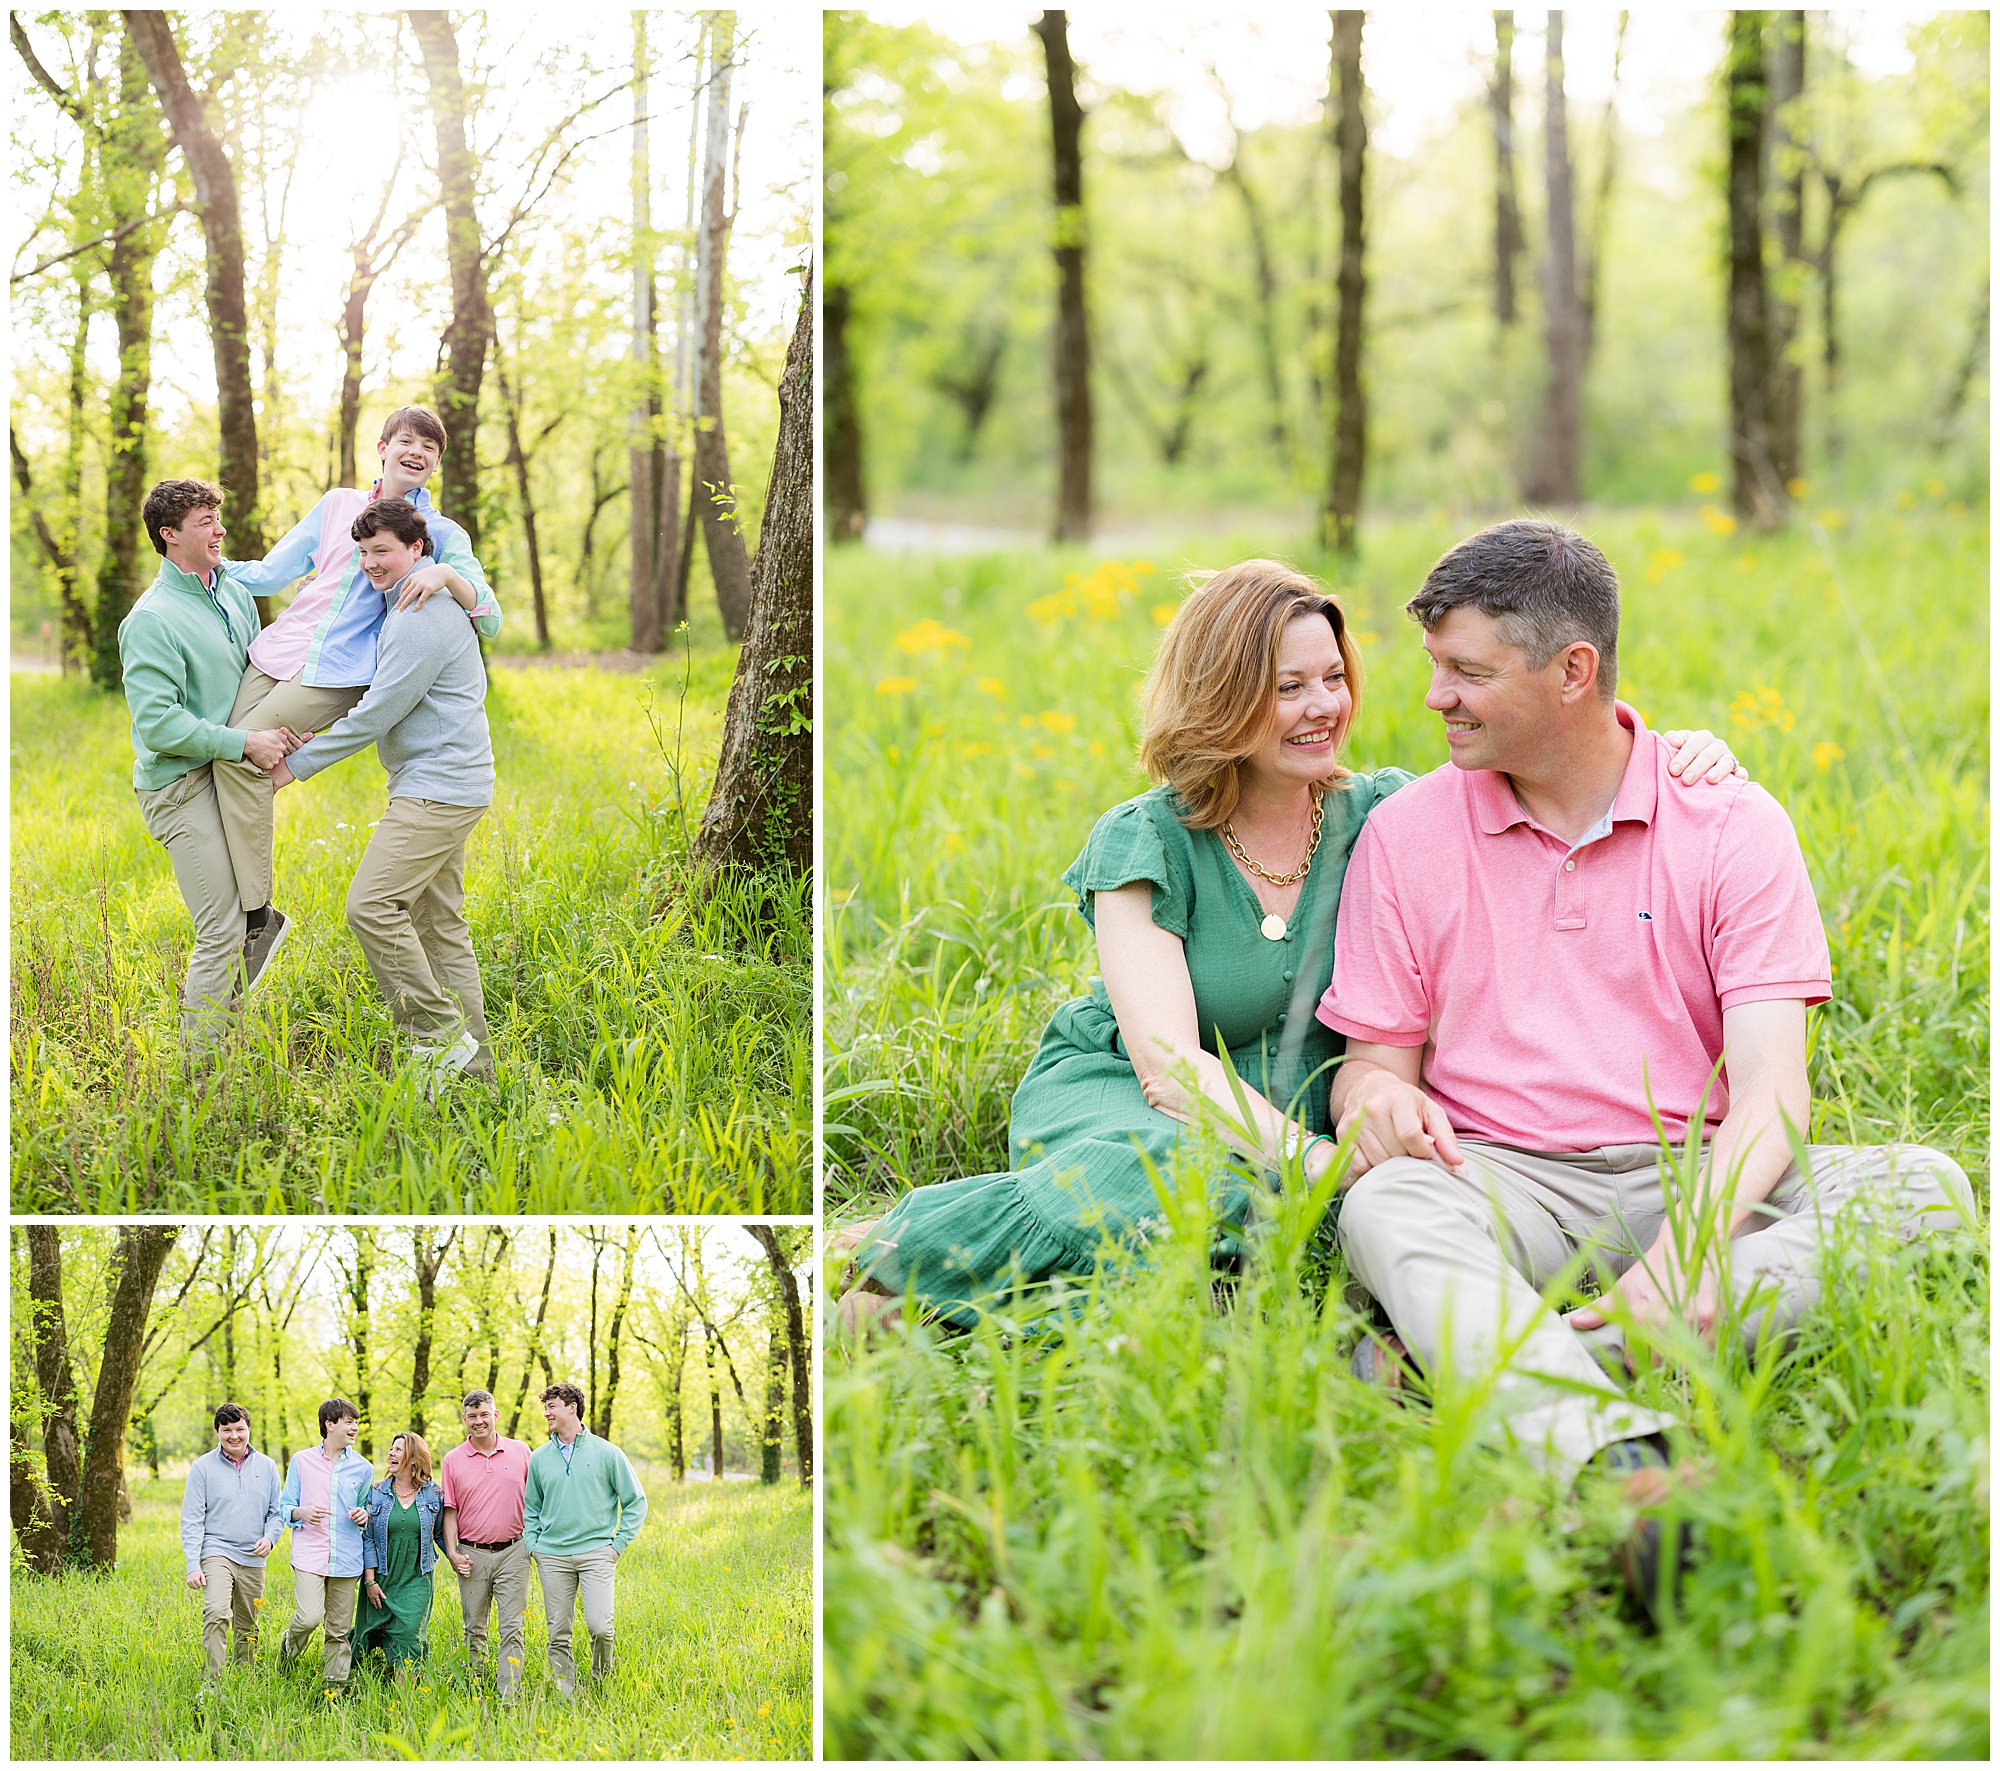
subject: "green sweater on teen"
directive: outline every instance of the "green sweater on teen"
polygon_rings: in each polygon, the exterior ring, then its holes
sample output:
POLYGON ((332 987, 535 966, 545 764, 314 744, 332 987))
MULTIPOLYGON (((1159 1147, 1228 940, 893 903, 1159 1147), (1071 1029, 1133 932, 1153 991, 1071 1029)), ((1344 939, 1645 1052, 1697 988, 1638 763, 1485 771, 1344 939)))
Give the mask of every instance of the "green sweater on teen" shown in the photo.
POLYGON ((566 1464, 561 1446, 554 1436, 530 1455, 524 1501, 524 1535, 529 1552, 576 1556, 607 1547, 621 1554, 636 1534, 647 1512, 646 1498, 624 1453, 604 1439, 580 1428, 566 1464))
POLYGON ((160 789, 208 761, 242 759, 244 732, 227 724, 244 676, 248 647, 260 631, 254 599, 219 569, 213 588, 163 557, 157 577, 119 625, 118 641, 135 754, 134 787, 141 791, 160 789))

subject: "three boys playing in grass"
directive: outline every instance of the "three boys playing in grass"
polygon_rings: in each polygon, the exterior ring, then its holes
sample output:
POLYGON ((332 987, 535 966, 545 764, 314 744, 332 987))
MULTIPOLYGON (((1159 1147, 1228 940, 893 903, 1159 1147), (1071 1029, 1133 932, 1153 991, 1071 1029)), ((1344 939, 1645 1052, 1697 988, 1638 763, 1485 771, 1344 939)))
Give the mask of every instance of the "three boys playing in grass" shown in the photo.
POLYGON ((431 507, 425 485, 446 447, 442 423, 420 407, 392 412, 377 443, 383 471, 375 491, 331 490, 261 562, 226 561, 220 490, 199 480, 161 481, 146 498, 145 525, 163 564, 118 631, 136 760, 133 780, 148 831, 167 849, 196 933, 182 994, 182 1036, 193 1052, 214 1047, 235 1004, 263 980, 292 922, 272 901, 274 793, 374 743, 389 776, 389 802, 347 895, 347 921, 426 1081, 494 1074, 480 980, 463 911, 466 840, 493 798, 494 774, 479 636, 497 633, 502 615, 462 529, 431 507), (304 577, 308 580, 272 626, 261 630, 254 598, 304 577))

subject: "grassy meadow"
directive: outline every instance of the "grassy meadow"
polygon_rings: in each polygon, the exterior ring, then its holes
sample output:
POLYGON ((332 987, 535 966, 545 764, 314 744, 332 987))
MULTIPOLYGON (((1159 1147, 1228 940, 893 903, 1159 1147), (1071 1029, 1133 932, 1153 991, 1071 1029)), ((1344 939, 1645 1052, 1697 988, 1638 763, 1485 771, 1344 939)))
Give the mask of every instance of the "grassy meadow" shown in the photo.
MULTIPOLYGON (((812 1505, 797 1485, 674 1485, 660 1472, 642 1472, 650 1503, 647 1521, 617 1567, 616 1668, 608 1691, 586 1688, 573 1708, 559 1697, 546 1669, 547 1632, 538 1579, 532 1580, 521 1701, 504 1711, 494 1699, 489 1670, 475 1681, 464 1645, 456 1579, 439 1564, 425 1669, 399 1689, 376 1664, 357 1667, 345 1694, 330 1700, 319 1678, 318 1636, 294 1669, 277 1668, 277 1645, 291 1614, 293 1582, 285 1544, 270 1559, 256 1664, 202 1697, 201 1596, 186 1588, 177 1524, 182 1483, 133 1478, 134 1521, 120 1532, 119 1565, 109 1577, 35 1578, 16 1564, 12 1577, 11 1732, 14 1759, 224 1759, 247 1760, 810 1758, 812 1738, 812 1505)), ((589 1648, 579 1611, 573 1645, 589 1648)))
MULTIPOLYGON (((1440 1375, 1428 1407, 1395 1409, 1350 1379, 1345 1358, 1360 1324, 1310 1198, 1282 1200, 1234 1290, 1211 1285, 1201 1174, 1178 1174, 1171 1232, 1131 1261, 957 1337, 917 1325, 830 1361, 827 1441, 826 1726, 832 1756, 1985 1756, 1988 1742, 1988 1285, 1984 1227, 1834 1265, 1825 1306, 1785 1355, 1757 1366, 1691 1349, 1638 1386, 1685 1420, 1703 1555, 1678 1623, 1646 1635, 1618 1592, 1616 1506, 1591 1483, 1566 1497, 1478 1437, 1484 1397, 1440 1375)), ((1136 791, 1137 688, 1186 568, 1287 549, 1250 533, 1140 560, 1070 550, 937 558, 834 552, 826 566, 827 1194, 829 1222, 875 1215, 906 1187, 1004 1167, 1007 1100, 1054 1005, 1086 988, 1094 955, 1059 876, 1104 808, 1136 791)), ((1652 724, 1722 731, 1798 827, 1833 950, 1836 999, 1814 1021, 1815 1141, 1925 1141, 1953 1154, 1988 1199, 1987 523, 1937 488, 1864 511, 1814 510, 1783 536, 1747 536, 1712 509, 1606 510, 1587 524, 1625 583, 1620 691, 1652 724)), ((1427 770, 1445 759, 1414 628, 1399 612, 1431 561, 1470 526, 1436 518, 1373 525, 1358 567, 1287 554, 1337 587, 1362 633, 1368 681, 1349 760, 1427 770)))
POLYGON ((12 677, 12 1201, 17 1212, 340 1213, 799 1212, 810 1204, 810 912, 806 891, 727 893, 690 905, 678 889, 716 753, 734 649, 703 646, 640 677, 597 669, 492 669, 487 704, 498 768, 497 800, 470 840, 467 905, 499 1070, 497 1087, 460 1083, 437 1105, 424 1102, 342 911, 347 885, 385 802, 385 775, 370 753, 278 796, 275 901, 296 923, 219 1064, 185 1074, 178 1045, 178 992, 191 934, 165 853, 146 832, 132 792, 125 703, 62 678, 12 677))

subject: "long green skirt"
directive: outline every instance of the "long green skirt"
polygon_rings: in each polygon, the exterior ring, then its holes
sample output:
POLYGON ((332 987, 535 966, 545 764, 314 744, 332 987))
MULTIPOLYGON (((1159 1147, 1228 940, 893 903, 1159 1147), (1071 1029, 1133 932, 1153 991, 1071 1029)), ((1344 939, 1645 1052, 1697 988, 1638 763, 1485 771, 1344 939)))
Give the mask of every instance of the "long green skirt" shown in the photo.
POLYGON ((418 1505, 393 1505, 387 1535, 387 1567, 377 1573, 385 1603, 378 1608, 364 1591, 352 1645, 357 1660, 371 1650, 380 1649, 392 1665, 416 1665, 427 1656, 427 1624, 433 1597, 433 1576, 421 1573, 422 1524, 418 1505))

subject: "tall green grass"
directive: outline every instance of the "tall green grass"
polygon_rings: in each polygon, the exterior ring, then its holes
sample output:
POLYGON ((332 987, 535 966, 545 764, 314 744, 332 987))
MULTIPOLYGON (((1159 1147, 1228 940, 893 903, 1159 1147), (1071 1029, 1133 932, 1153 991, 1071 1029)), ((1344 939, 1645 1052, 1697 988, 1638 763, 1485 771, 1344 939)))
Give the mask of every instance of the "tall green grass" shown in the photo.
POLYGON ((650 678, 592 670, 494 670, 487 698, 499 772, 496 802, 470 842, 467 905, 501 1077, 493 1089, 461 1083, 438 1105, 423 1100, 342 911, 347 885, 385 802, 382 771, 366 756, 279 795, 275 901, 297 924, 218 1064, 183 1072, 176 1001, 191 932, 163 850, 146 833, 133 797, 124 704, 55 678, 13 678, 13 1195, 15 1210, 111 1212, 794 1212, 810 1208, 810 911, 805 889, 739 885, 695 901, 682 892, 685 851, 716 749, 731 654, 695 652, 683 705, 675 665, 650 678))
MULTIPOLYGON (((116 1571, 39 1579, 16 1564, 11 1577, 11 1737, 16 1760, 225 1758, 243 1760, 810 1758, 812 1737, 812 1513, 810 1497, 791 1484, 770 1489, 744 1484, 674 1486, 662 1472, 644 1471, 649 1517, 617 1568, 616 1667, 610 1687, 566 1706, 549 1680, 540 1581, 531 1580, 522 1699, 510 1710, 494 1702, 490 1668, 475 1681, 465 1652, 456 1578, 440 1563, 429 1630, 429 1657, 418 1676, 398 1688, 375 1664, 358 1667, 344 1696, 329 1701, 319 1677, 319 1637, 295 1668, 279 1670, 276 1646, 291 1615, 293 1579, 284 1545, 270 1558, 255 1667, 229 1673, 214 1695, 202 1696, 200 1596, 186 1588, 178 1531, 180 1483, 133 1480, 134 1522, 122 1529, 116 1571)), ((579 1613, 575 1640, 588 1648, 579 1613)))
MULTIPOLYGON (((1648 1637, 1616 1596, 1617 1510, 1590 1485, 1565 1498, 1480 1436, 1483 1397, 1446 1381, 1429 1409, 1394 1410, 1346 1375, 1356 1322, 1340 1264, 1286 1200, 1234 1290, 1213 1288, 1200 1212, 1146 1254, 1065 1292, 1055 1323, 1026 1301, 969 1337, 912 1327, 835 1361, 829 1378, 826 1708, 829 1752, 849 1754, 1983 1756, 1987 1741, 1987 1270, 1982 1229, 1840 1267, 1823 1308, 1791 1350, 1750 1371, 1734 1353, 1677 1362, 1640 1385, 1685 1420, 1706 1549, 1680 1624, 1648 1637)), ((1104 807, 1135 791, 1136 689, 1178 587, 1169 568, 1283 550, 1248 535, 1122 574, 1079 552, 895 562, 837 552, 827 577, 828 1197, 831 1219, 873 1215, 908 1186, 1005 1167, 1006 1104, 1048 1013, 1095 969, 1087 934, 1057 878, 1104 807)), ((1987 1198, 1988 1018, 1986 524, 1921 501, 1753 539, 1691 512, 1608 512, 1587 525, 1625 581, 1620 691, 1656 726, 1704 724, 1727 735, 1799 829, 1833 950, 1836 996, 1817 1022, 1813 1137, 1822 1142, 1926 1141, 1955 1155, 1987 1198)), ((1440 521, 1377 528, 1359 569, 1330 572, 1364 634, 1367 692, 1351 760, 1429 769, 1445 757, 1403 602, 1457 532, 1440 521)))

